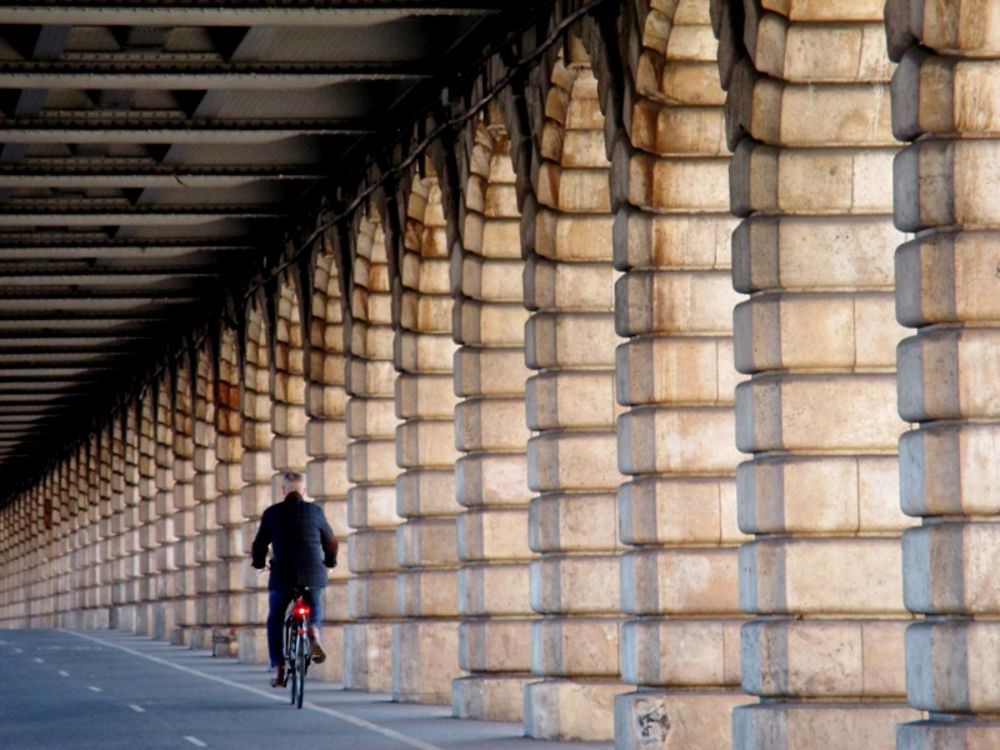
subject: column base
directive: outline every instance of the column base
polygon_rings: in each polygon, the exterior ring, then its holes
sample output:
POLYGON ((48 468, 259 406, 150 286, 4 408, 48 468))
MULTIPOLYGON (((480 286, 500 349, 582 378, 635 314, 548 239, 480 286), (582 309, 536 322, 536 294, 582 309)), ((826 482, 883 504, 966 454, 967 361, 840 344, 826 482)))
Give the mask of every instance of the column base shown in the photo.
POLYGON ((479 674, 454 680, 452 684, 452 713, 455 718, 491 721, 520 722, 523 720, 523 690, 526 685, 538 679, 530 675, 489 675, 479 674))
POLYGON ((594 741, 612 741, 614 737, 614 706, 615 696, 630 690, 630 686, 611 681, 550 679, 526 685, 524 692, 524 730, 526 735, 536 739, 594 741))
POLYGON ((347 624, 344 628, 343 680, 345 689, 362 691, 388 693, 392 691, 393 677, 393 647, 392 622, 363 622, 347 624))
POLYGON ((733 713, 733 750, 797 750, 801 748, 850 748, 854 750, 882 750, 893 747, 897 724, 921 719, 921 713, 903 704, 894 703, 874 704, 774 703, 746 705, 736 708, 733 713))
POLYGON ((213 630, 212 626, 198 625, 188 629, 189 639, 188 646, 193 649, 200 650, 212 650, 212 642, 213 630))
POLYGON ((452 694, 452 681, 462 675, 458 662, 458 639, 460 622, 456 620, 420 620, 394 623, 392 634, 392 692, 394 701, 450 705, 452 694))
POLYGON ((266 628, 241 627, 237 631, 238 659, 241 664, 270 664, 268 649, 266 628))
POLYGON ((120 605, 113 608, 111 614, 111 627, 116 629, 134 632, 136 620, 136 609, 134 605, 120 605))
POLYGON ((615 750, 727 750, 732 747, 732 712, 737 706, 745 704, 749 696, 737 691, 706 691, 694 692, 650 689, 617 695, 614 702, 615 750))
POLYGON ((931 721, 914 722, 897 727, 895 750, 995 750, 1000 747, 1000 722, 954 721, 931 721))

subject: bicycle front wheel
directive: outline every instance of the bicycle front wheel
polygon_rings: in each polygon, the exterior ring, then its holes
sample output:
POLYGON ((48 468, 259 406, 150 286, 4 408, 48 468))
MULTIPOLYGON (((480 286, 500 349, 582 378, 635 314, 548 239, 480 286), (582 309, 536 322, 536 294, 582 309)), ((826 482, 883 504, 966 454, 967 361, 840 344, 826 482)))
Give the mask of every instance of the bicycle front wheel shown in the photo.
POLYGON ((305 679, 308 649, 309 646, 304 634, 300 633, 296 639, 295 671, 298 675, 297 693, 295 697, 297 708, 301 709, 303 704, 305 679))

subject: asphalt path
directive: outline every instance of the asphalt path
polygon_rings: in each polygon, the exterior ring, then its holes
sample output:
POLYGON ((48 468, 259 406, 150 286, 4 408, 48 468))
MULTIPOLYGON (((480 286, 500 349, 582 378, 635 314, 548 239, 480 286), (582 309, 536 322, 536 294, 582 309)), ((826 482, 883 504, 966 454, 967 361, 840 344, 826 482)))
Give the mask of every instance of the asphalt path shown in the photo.
POLYGON ((314 750, 452 750, 461 748, 521 750, 610 747, 602 744, 536 742, 521 737, 518 725, 450 719, 446 708, 391 703, 386 696, 349 692, 332 683, 307 681, 304 709, 290 707, 288 691, 269 688, 264 667, 246 665, 116 631, 0 630, 0 750, 190 750, 203 747, 215 750, 247 750, 290 747, 314 750))

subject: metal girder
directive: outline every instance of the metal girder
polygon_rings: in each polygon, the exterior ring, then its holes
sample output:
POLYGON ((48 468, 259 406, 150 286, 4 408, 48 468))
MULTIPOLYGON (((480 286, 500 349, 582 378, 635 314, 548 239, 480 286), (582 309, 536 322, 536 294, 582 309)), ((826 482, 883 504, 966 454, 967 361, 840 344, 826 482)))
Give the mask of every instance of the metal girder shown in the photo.
POLYGON ((421 69, 421 63, 350 62, 325 64, 309 63, 245 63, 194 61, 179 59, 135 60, 126 55, 117 55, 118 60, 97 54, 78 60, 0 62, 0 88, 27 89, 130 89, 182 91, 187 90, 216 90, 311 89, 345 83, 377 81, 419 81, 430 77, 434 71, 421 69))
POLYGON ((118 164, 113 160, 94 162, 90 160, 79 161, 63 160, 50 164, 40 163, 0 164, 0 188, 117 188, 138 187, 223 188, 234 187, 257 181, 317 180, 325 177, 317 170, 298 166, 250 167, 181 166, 150 164, 118 164))
POLYGON ((150 204, 128 206, 118 199, 105 207, 94 201, 88 202, 81 201, 73 203, 61 199, 50 201, 41 200, 22 201, 0 208, 0 226, 134 226, 191 225, 204 224, 215 220, 232 218, 251 219, 279 219, 285 215, 281 210, 269 205, 202 206, 150 204))
POLYGON ((256 251, 256 246, 240 244, 214 244, 210 242, 148 243, 139 243, 127 241, 77 242, 28 243, 22 244, 4 244, 5 237, 0 234, 0 263, 11 261, 45 261, 54 262, 80 259, 165 260, 197 255, 214 258, 256 251))
POLYGON ((480 15, 494 13, 507 5, 501 0, 439 0, 435 3, 416 0, 355 0, 346 6, 341 0, 285 0, 279 5, 267 0, 205 0, 195 3, 177 3, 131 0, 92 2, 70 0, 28 3, 0 8, 0 23, 32 24, 195 26, 356 25, 388 21, 413 16, 435 16, 480 15))
POLYGON ((111 143, 132 144, 261 144, 299 136, 322 137, 354 137, 370 134, 374 130, 362 122, 312 119, 220 120, 141 117, 131 112, 116 117, 53 117, 46 115, 35 118, 10 118, 0 122, 0 140, 27 144, 75 143, 102 144, 111 143))

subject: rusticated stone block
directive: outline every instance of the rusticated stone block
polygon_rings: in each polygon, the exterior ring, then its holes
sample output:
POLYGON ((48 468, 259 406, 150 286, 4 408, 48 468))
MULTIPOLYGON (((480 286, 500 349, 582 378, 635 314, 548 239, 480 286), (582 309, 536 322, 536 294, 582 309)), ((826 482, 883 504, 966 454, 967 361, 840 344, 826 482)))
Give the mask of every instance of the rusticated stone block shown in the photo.
POLYGON ((525 676, 497 675, 485 675, 481 674, 457 679, 452 684, 452 713, 457 718, 468 718, 489 721, 521 722, 523 715, 523 688, 537 678, 525 676))
POLYGON ((651 747, 669 750, 698 747, 727 748, 732 746, 730 717, 733 709, 746 703, 748 697, 740 692, 718 690, 709 692, 657 690, 653 689, 619 694, 614 700, 615 746, 617 750, 644 750, 651 747))
POLYGON ((1000 628, 995 621, 954 620, 929 621, 914 623, 906 632, 906 683, 909 702, 915 708, 936 712, 971 713, 995 713, 1000 705, 1000 690, 989 666, 1000 641, 1000 628))
POLYGON ((635 268, 662 267, 723 270, 729 268, 731 252, 731 236, 738 220, 728 215, 728 205, 722 215, 659 215, 638 211, 623 207, 616 213, 614 223, 614 264, 620 271, 635 268))
POLYGON ((388 526, 394 526, 400 521, 396 509, 396 496, 395 487, 391 485, 385 486, 364 485, 351 487, 347 494, 348 500, 347 512, 349 525, 353 528, 388 526))
POLYGON ((665 620, 652 618, 626 621, 623 625, 621 637, 622 681, 645 685, 670 685, 676 687, 714 687, 726 685, 740 685, 740 620, 665 620))
POLYGON ((306 482, 309 494, 316 497, 345 497, 350 487, 347 477, 347 461, 339 458, 327 458, 310 460, 306 466, 306 482))
MULTIPOLYGON (((354 438, 383 438, 392 436, 399 422, 395 414, 394 398, 353 398, 348 402, 346 420, 347 434, 354 438)), ((393 392, 390 387, 389 394, 393 392)))
POLYGON ((454 470, 449 469, 410 469, 399 475, 396 481, 396 510, 401 517, 408 518, 423 516, 454 515, 459 509, 455 501, 455 481, 454 470))
POLYGON ((612 429, 620 409, 614 401, 614 373, 610 371, 560 371, 537 374, 527 381, 523 407, 527 420, 527 427, 533 430, 552 430, 562 428, 612 429))
POLYGON ((626 198, 631 205, 661 211, 714 212, 722 213, 728 210, 728 158, 716 158, 654 155, 639 150, 629 155, 616 153, 615 166, 612 175, 613 189, 616 195, 626 198))
POLYGON ((613 551, 619 549, 616 531, 616 497, 610 494, 569 494, 549 493, 531 499, 528 527, 530 548, 537 552, 582 551, 613 551))
POLYGON ((350 570, 355 573, 384 572, 394 571, 398 569, 398 564, 396 550, 396 529, 365 529, 355 531, 348 539, 348 552, 347 557, 350 570))
POLYGON ((838 450, 875 451, 892 449, 906 426, 897 416, 895 406, 895 377, 891 374, 776 374, 759 376, 738 385, 736 391, 736 443, 739 450, 747 453, 774 450, 838 450), (841 427, 835 431, 816 430, 818 424, 837 424, 841 427))
POLYGON ((996 612, 1000 606, 1000 593, 994 583, 991 567, 1000 559, 1000 523, 937 523, 909 529, 904 533, 902 545, 905 599, 907 608, 914 612, 941 614, 984 614, 996 612))
POLYGON ((429 518, 413 518, 396 528, 396 546, 399 565, 403 567, 430 567, 444 565, 454 565, 457 560, 456 523, 454 518, 433 519, 429 518))
POLYGON ((458 635, 459 623, 455 621, 421 621, 399 623, 392 625, 392 693, 394 701, 446 704, 451 702, 451 681, 462 675, 458 665, 458 635))
POLYGON ((735 416, 731 408, 703 407, 672 408, 664 406, 636 407, 620 417, 618 425, 618 467, 623 475, 691 472, 724 474, 732 471, 742 458, 731 440, 734 432, 735 416))
POLYGON ((456 500, 463 506, 470 507, 513 505, 526 505, 532 494, 527 485, 527 456, 523 453, 511 453, 509 454, 472 454, 463 456, 456 464, 455 473, 456 500))
POLYGON ((537 313, 530 318, 525 329, 525 358, 529 368, 538 369, 561 367, 574 368, 612 368, 614 364, 614 349, 619 342, 613 327, 613 315, 610 311, 589 313, 537 313))
POLYGON ((620 683, 596 680, 572 680, 551 679, 528 684, 524 691, 524 728, 527 735, 535 739, 609 741, 614 738, 613 708, 616 695, 626 692, 628 688, 620 683))
POLYGON ((996 746, 997 733, 1000 732, 1000 722, 965 720, 942 722, 919 721, 915 718, 909 723, 898 726, 896 733, 896 750, 993 750, 996 746))
POLYGON ((380 575, 371 574, 362 576, 355 576, 348 579, 348 615, 353 619, 380 618, 392 618, 397 616, 398 612, 396 573, 380 575))
POLYGON ((1000 467, 991 458, 1000 447, 1000 425, 987 423, 943 423, 923 427, 903 434, 899 441, 900 493, 903 510, 910 515, 994 515, 998 507, 997 493, 983 489, 997 486, 1000 481, 1000 467))
POLYGON ((740 588, 740 609, 758 614, 904 614, 902 576, 902 551, 896 538, 853 538, 831 539, 805 538, 759 538, 742 546, 739 551, 739 566, 743 583, 740 588), (829 571, 838 571, 835 577, 829 571))
POLYGON ((623 544, 641 545, 734 543, 746 539, 737 527, 737 504, 735 483, 731 480, 711 478, 649 477, 623 483, 618 492, 618 516, 619 536, 623 544))
POLYGON ((732 308, 739 298, 733 290, 729 272, 723 271, 673 271, 634 271, 623 276, 615 283, 615 326, 618 334, 625 337, 650 333, 676 334, 726 335, 732 330, 732 308))
POLYGON ((590 311, 611 309, 613 304, 614 268, 606 262, 592 263, 579 263, 553 262, 532 254, 525 263, 524 280, 524 305, 529 309, 541 309, 567 311, 590 311))
POLYGON ((398 426, 396 430, 396 464, 402 468, 437 466, 452 466, 460 455, 454 445, 454 423, 452 418, 446 421, 412 420, 398 426))
POLYGON ((530 566, 524 563, 518 564, 506 564, 490 562, 483 564, 467 564, 462 566, 458 573, 458 601, 460 613, 464 616, 512 616, 533 614, 529 598, 530 580, 530 566))
POLYGON ((502 398, 492 396, 488 398, 474 398, 463 401, 454 407, 456 448, 461 451, 510 451, 523 450, 529 437, 529 432, 524 418, 525 406, 525 399, 516 397, 502 398))
POLYGON ((894 366, 895 345, 905 334, 905 330, 896 324, 893 295, 889 293, 847 294, 794 294, 758 295, 736 306, 734 313, 735 368, 744 374, 773 369, 885 368, 894 366))
POLYGON ((310 420, 306 427, 306 449, 309 455, 314 458, 337 458, 346 456, 348 440, 345 423, 340 420, 314 418, 310 420))
POLYGON ((731 404, 736 384, 743 379, 733 368, 733 344, 731 338, 701 337, 685 337, 665 338, 645 336, 633 338, 617 347, 615 375, 617 401, 621 404, 692 403, 731 404))
POLYGON ((531 670, 536 674, 558 677, 574 677, 617 678, 620 672, 619 657, 620 620, 608 618, 572 618, 549 617, 531 622, 531 670))
POLYGON ((456 346, 451 338, 452 306, 449 296, 435 315, 434 326, 421 324, 419 331, 439 331, 441 334, 415 333, 412 328, 404 326, 404 330, 398 331, 394 340, 393 359, 396 369, 402 372, 421 373, 443 373, 450 372, 456 346), (442 335, 445 331, 449 335, 442 335))
POLYGON ((736 549, 715 549, 711 548, 679 549, 644 548, 624 554, 621 559, 621 606, 624 611, 637 614, 739 614, 738 582, 739 574, 736 549))
POLYGON ((886 737, 893 737, 896 724, 921 719, 920 712, 897 703, 853 704, 792 703, 788 702, 738 706, 733 712, 733 746, 746 750, 788 750, 811 747, 866 748, 883 747, 886 737))
POLYGON ((852 534, 862 529, 870 531, 899 531, 914 524, 900 506, 899 469, 897 460, 890 456, 776 456, 756 458, 740 465, 737 470, 739 506, 739 526, 745 533, 815 533, 852 534))
POLYGON ((542 208, 532 215, 526 205, 526 213, 523 222, 525 236, 534 240, 534 251, 540 256, 554 260, 575 262, 606 261, 611 259, 613 218, 607 211, 596 214, 571 216, 542 208))
POLYGON ((457 340, 466 345, 499 347, 508 346, 519 346, 523 339, 523 329, 529 313, 520 303, 516 305, 509 303, 490 303, 462 298, 456 301, 453 313, 453 330, 457 340))
POLYGON ((393 664, 392 624, 384 622, 369 622, 365 623, 350 623, 344 626, 344 689, 387 693, 392 690, 393 664))
POLYGON ((525 364, 524 354, 521 344, 523 340, 523 326, 518 335, 518 348, 492 350, 474 349, 465 346, 457 351, 454 359, 455 393, 459 396, 474 396, 486 394, 497 395, 523 395, 525 381, 531 374, 525 364))
MULTIPOLYGON (((469 298, 502 302, 520 303, 522 299, 522 275, 524 266, 519 251, 516 257, 492 258, 465 252, 453 256, 453 263, 460 263, 461 292, 469 298)), ((519 246, 516 242, 514 248, 519 246)))
POLYGON ((424 569, 422 570, 404 570, 399 573, 397 580, 397 606, 400 616, 429 618, 440 617, 458 617, 457 596, 457 571, 453 569, 424 569))
POLYGON ((553 554, 531 562, 530 577, 530 594, 532 607, 536 612, 554 614, 613 614, 619 611, 618 557, 614 555, 563 556, 553 554))
POLYGON ((790 695, 831 699, 840 697, 901 698, 906 692, 904 681, 904 634, 908 621, 860 620, 814 621, 800 620, 757 620, 744 624, 742 632, 742 661, 743 689, 755 695, 777 697, 790 695))
POLYGON ((451 374, 437 375, 400 373, 395 383, 395 406, 396 416, 402 419, 419 418, 451 418, 455 403, 451 374))
POLYGON ((395 440, 379 439, 377 440, 357 440, 348 445, 347 454, 348 480, 355 483, 394 483, 399 472, 395 459, 395 440))
POLYGON ((616 459, 616 436, 614 432, 572 432, 552 431, 535 436, 528 442, 528 487, 540 492, 559 490, 615 490, 621 480, 616 459))
POLYGON ((464 620, 461 624, 459 634, 459 664, 462 670, 475 672, 529 672, 531 668, 531 636, 532 620, 527 620, 478 619, 480 620, 464 620))
POLYGON ((650 153, 673 156, 686 156, 723 155, 727 153, 722 109, 708 107, 665 105, 648 98, 638 98, 625 113, 626 117, 630 116, 629 140, 636 148, 650 153))
POLYGON ((487 509, 474 509, 461 514, 456 520, 457 550, 458 559, 465 561, 508 560, 522 560, 532 558, 532 553, 529 547, 529 534, 528 529, 529 513, 527 507, 521 508, 487 509))

